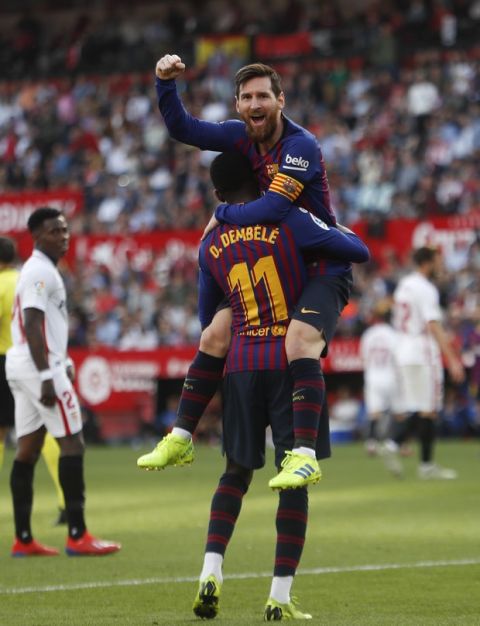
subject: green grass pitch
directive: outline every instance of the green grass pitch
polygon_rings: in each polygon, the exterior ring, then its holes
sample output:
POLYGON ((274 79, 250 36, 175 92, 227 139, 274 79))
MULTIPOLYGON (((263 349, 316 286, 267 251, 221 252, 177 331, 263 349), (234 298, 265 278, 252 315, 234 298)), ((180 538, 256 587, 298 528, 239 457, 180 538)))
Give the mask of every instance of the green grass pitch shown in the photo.
MULTIPOLYGON (((304 553, 293 591, 300 599, 300 607, 314 615, 311 624, 401 626, 480 625, 480 444, 476 442, 442 442, 437 449, 438 462, 460 471, 458 481, 422 482, 415 477, 416 458, 406 459, 407 476, 402 482, 387 475, 379 458, 368 458, 360 444, 335 446, 333 458, 322 463, 323 481, 310 489, 309 528, 304 553)), ((0 624, 28 626, 174 625, 199 623, 191 611, 201 565, 211 496, 225 464, 218 449, 198 446, 195 463, 190 467, 148 473, 135 469, 139 451, 128 448, 88 448, 86 457, 87 519, 91 533, 123 542, 121 553, 103 558, 71 558, 67 557, 14 559, 9 556, 13 532, 8 476, 14 452, 8 450, 0 477, 0 624)), ((266 467, 255 475, 226 557, 220 613, 215 622, 227 625, 261 623, 269 589, 275 540, 274 521, 277 497, 266 485, 274 470, 271 452, 266 467)), ((63 549, 66 529, 52 526, 56 511, 55 495, 41 459, 37 468, 33 528, 36 539, 63 549)))

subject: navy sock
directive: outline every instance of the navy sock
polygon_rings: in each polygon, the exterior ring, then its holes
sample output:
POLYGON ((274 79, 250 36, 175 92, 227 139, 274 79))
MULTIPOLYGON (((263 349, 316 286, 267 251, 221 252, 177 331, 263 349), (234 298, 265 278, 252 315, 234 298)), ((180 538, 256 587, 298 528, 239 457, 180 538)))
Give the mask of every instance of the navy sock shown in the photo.
POLYGON ((83 456, 79 455, 77 456, 61 456, 59 460, 59 479, 64 493, 66 513, 70 538, 71 537, 75 539, 80 537, 84 534, 86 527, 84 515, 85 499, 85 489, 83 473, 83 456))
POLYGON ((435 437, 435 420, 428 418, 419 417, 418 422, 418 434, 421 450, 421 461, 424 463, 432 463, 433 449, 435 437))
POLYGON ((294 447, 304 446, 315 449, 317 439, 320 415, 325 395, 325 384, 319 360, 307 358, 293 360, 289 365, 294 384, 292 400, 293 404, 294 447))
POLYGON ((243 498, 248 489, 248 485, 240 476, 230 473, 224 473, 221 477, 218 486, 212 499, 206 547, 204 552, 213 552, 224 555, 230 539, 233 533, 238 516, 240 512, 243 498))
POLYGON ((13 504, 15 531, 16 537, 27 544, 32 541, 31 524, 31 515, 33 500, 33 487, 34 465, 16 460, 15 459, 10 476, 10 482, 13 504))
POLYGON ((299 489, 285 490, 279 492, 279 503, 276 518, 277 540, 275 557, 274 576, 294 576, 302 554, 305 539, 308 516, 308 492, 306 488, 299 489))
POLYGON ((200 419, 210 401, 213 397, 223 376, 225 362, 225 358, 214 357, 199 350, 190 366, 184 383, 178 408, 175 426, 185 429, 193 434, 200 419))
POLYGON ((412 434, 415 428, 416 424, 417 415, 418 414, 414 413, 402 420, 394 420, 391 431, 392 433, 391 439, 396 442, 399 446, 403 444, 412 434))

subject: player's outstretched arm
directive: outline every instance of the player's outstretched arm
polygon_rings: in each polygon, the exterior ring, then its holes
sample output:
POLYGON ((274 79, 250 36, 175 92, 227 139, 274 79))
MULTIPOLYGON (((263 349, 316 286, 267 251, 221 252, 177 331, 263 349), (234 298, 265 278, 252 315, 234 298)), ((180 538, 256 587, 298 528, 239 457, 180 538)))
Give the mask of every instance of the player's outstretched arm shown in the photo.
POLYGON ((338 228, 329 226, 321 220, 304 209, 294 207, 283 222, 291 228, 295 239, 302 250, 315 251, 324 258, 348 262, 359 263, 367 262, 370 258, 369 249, 361 239, 352 231, 345 227, 338 228))
POLYGON ((177 79, 176 78, 185 71, 185 65, 177 54, 166 54, 159 59, 156 65, 156 76, 163 80, 177 79))
POLYGON ((264 196, 256 200, 239 204, 221 204, 217 206, 214 216, 217 222, 233 224, 240 226, 248 226, 256 224, 266 224, 277 223, 283 220, 289 212, 292 207, 291 201, 288 198, 268 190, 264 196))
POLYGON ((156 78, 155 85, 159 110, 162 116, 170 136, 174 139, 186 144, 195 146, 203 150, 223 151, 234 150, 237 141, 244 131, 244 124, 239 120, 228 120, 224 122, 211 122, 199 119, 191 115, 185 108, 178 94, 175 79, 185 72, 185 65, 178 55, 165 55, 156 63, 156 78))

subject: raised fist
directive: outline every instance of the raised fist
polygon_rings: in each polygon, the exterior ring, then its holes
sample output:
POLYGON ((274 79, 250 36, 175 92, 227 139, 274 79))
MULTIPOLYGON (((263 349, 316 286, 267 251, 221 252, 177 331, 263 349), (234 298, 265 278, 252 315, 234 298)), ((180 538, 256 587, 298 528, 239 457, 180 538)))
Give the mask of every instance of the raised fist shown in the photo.
POLYGON ((157 77, 164 80, 173 79, 177 78, 179 75, 185 71, 185 64, 181 62, 181 58, 177 55, 173 55, 167 54, 162 57, 156 64, 156 73, 157 77))

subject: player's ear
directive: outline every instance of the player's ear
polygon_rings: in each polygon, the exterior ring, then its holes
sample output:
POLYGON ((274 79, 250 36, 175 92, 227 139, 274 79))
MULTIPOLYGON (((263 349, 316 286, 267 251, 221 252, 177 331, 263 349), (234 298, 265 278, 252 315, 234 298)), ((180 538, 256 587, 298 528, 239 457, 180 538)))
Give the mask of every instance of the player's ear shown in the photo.
POLYGON ((283 109, 285 105, 285 96, 283 90, 279 95, 277 99, 278 103, 279 103, 280 109, 283 109))
POLYGON ((237 113, 239 113, 239 101, 237 96, 235 96, 235 105, 237 113))
POLYGON ((225 202, 225 199, 219 190, 215 189, 214 191, 215 195, 220 202, 225 202))

